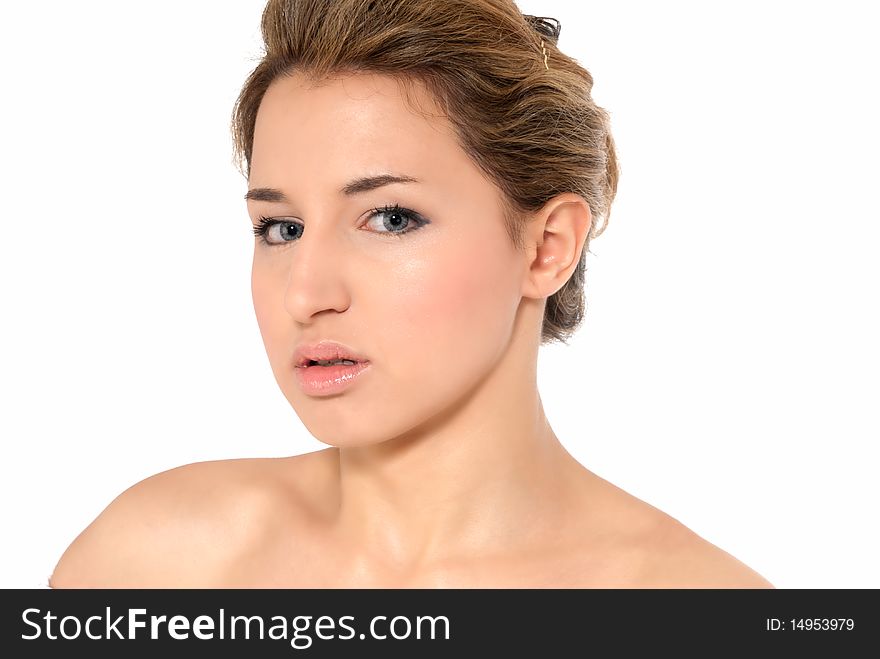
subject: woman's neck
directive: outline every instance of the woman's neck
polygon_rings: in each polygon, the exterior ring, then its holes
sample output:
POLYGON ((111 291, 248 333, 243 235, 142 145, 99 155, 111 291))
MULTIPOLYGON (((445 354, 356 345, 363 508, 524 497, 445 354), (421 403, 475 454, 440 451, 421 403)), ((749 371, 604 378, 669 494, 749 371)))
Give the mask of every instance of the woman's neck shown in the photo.
POLYGON ((485 556, 528 549, 530 537, 546 537, 548 526, 559 524, 573 495, 573 484, 582 468, 559 442, 545 416, 536 381, 536 358, 521 350, 508 353, 520 356, 520 362, 504 359, 491 374, 453 408, 394 439, 366 447, 345 447, 337 449, 338 476, 333 489, 336 500, 334 530, 363 565, 399 568, 402 574, 416 573, 465 557, 485 556))

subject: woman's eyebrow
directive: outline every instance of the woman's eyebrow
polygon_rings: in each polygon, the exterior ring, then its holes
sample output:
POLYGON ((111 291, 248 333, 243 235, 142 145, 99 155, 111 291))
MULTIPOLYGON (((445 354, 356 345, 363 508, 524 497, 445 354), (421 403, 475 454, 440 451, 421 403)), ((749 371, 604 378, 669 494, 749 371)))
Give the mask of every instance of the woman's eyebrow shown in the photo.
MULTIPOLYGON (((345 196, 351 196, 376 189, 383 186, 395 183, 418 183, 418 180, 407 175, 401 175, 381 174, 383 175, 368 176, 355 179, 346 184, 339 192, 345 196)), ((248 190, 244 197, 245 200, 262 201, 268 202, 287 203, 288 199, 280 189, 262 187, 248 190)))

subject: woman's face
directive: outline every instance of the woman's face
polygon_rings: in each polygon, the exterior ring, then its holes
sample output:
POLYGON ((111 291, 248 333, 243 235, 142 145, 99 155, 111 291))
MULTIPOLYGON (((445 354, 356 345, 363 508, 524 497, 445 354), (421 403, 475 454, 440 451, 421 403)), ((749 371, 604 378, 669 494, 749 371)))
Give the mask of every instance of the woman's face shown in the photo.
MULTIPOLYGON (((411 112, 394 78, 363 74, 337 79, 311 89, 301 77, 278 78, 263 97, 256 122, 248 190, 272 188, 282 192, 285 201, 248 200, 248 211, 254 226, 264 217, 284 220, 265 234, 271 246, 256 238, 252 274, 252 293, 257 320, 276 381, 308 430, 319 440, 335 446, 364 446, 411 432, 459 402, 498 364, 511 340, 520 301, 525 262, 510 241, 504 227, 499 193, 460 148, 446 119, 411 112), (293 354, 299 344, 338 341, 366 358, 371 363, 342 393, 316 396, 299 385, 293 354), (352 180, 384 174, 411 177, 419 182, 391 184, 345 195, 341 190, 352 180), (404 212, 374 210, 397 204, 404 212)), ((422 87, 416 90, 419 106, 440 115, 422 87)))

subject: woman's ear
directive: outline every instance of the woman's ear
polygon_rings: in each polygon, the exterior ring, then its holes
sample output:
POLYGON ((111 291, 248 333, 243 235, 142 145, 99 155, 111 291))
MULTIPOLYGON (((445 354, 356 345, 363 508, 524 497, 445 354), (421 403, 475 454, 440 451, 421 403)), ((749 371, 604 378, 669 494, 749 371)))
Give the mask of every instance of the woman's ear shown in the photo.
POLYGON ((548 201, 528 223, 526 231, 528 266, 523 284, 522 295, 531 298, 546 298, 557 292, 568 280, 579 262, 592 220, 591 208, 582 197, 573 193, 563 193, 548 201))

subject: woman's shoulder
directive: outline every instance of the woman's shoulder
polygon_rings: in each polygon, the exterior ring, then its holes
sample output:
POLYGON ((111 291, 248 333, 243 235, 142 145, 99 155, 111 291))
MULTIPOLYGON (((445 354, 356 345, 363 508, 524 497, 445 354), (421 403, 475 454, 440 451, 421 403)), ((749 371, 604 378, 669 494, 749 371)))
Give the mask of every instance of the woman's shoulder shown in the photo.
POLYGON ((676 518, 648 504, 644 503, 644 518, 649 521, 640 533, 631 538, 632 546, 637 547, 638 569, 634 571, 632 587, 641 588, 775 588, 772 584, 757 572, 729 553, 698 534, 676 518))
POLYGON ((287 523, 303 512, 304 502, 298 500, 298 493, 308 491, 297 484, 297 477, 314 478, 315 469, 303 468, 318 463, 317 452, 286 458, 253 458, 220 460, 192 463, 155 474, 131 486, 114 499, 74 540, 61 557, 49 581, 52 588, 105 587, 198 587, 213 583, 273 529, 273 520, 283 518, 287 523))
POLYGON ((592 505, 598 504, 601 515, 588 517, 585 533, 581 537, 588 565, 600 565, 608 568, 598 578, 591 571, 585 571, 584 583, 590 586, 641 588, 775 588, 764 577, 729 553, 699 535, 676 518, 594 474, 591 479, 593 487, 588 493, 592 505), (600 547, 597 554, 593 548, 600 547))
POLYGON ((699 535, 678 520, 662 512, 661 517, 653 534, 646 539, 644 560, 638 579, 638 588, 776 588, 767 579, 731 554, 699 535))

